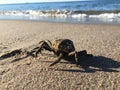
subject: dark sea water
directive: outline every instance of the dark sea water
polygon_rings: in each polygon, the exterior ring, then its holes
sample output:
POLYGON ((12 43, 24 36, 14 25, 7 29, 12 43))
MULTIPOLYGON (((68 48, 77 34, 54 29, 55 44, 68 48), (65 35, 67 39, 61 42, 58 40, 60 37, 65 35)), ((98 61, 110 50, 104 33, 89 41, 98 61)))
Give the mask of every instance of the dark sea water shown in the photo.
POLYGON ((60 22, 64 22, 81 23, 105 23, 120 24, 120 0, 96 0, 92 1, 83 1, 65 2, 58 2, 40 3, 33 3, 15 4, 3 4, 5 5, 1 4, 0 7, 0 19, 11 19, 28 20, 32 20, 45 21, 60 22))

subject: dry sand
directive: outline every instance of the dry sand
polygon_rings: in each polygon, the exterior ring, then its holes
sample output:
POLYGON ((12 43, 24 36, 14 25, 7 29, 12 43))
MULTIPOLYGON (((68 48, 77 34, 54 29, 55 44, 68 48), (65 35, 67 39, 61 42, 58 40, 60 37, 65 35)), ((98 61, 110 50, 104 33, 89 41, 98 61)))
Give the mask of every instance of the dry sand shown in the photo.
POLYGON ((77 68, 75 64, 70 64, 69 62, 62 60, 61 62, 50 68, 49 67, 50 64, 56 59, 55 57, 51 57, 47 55, 40 55, 36 58, 30 56, 26 57, 24 53, 15 55, 10 57, 0 58, 0 90, 120 90, 120 26, 118 25, 91 25, 81 24, 59 23, 49 23, 45 22, 25 21, 9 21, 5 20, 7 21, 0 21, 0 56, 20 48, 29 50, 28 49, 33 47, 41 40, 48 39, 52 41, 56 39, 63 38, 67 38, 71 39, 74 43, 77 51, 80 51, 86 49, 88 53, 94 54, 94 58, 87 58, 83 60, 81 60, 81 65, 85 65, 90 66, 89 69, 84 70, 83 68, 78 67, 77 68))

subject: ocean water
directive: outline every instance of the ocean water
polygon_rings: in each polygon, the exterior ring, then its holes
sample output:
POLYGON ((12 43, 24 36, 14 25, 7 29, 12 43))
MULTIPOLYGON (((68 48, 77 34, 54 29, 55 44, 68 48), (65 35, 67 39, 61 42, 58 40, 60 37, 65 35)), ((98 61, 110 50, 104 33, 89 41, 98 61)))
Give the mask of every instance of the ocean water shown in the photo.
POLYGON ((105 23, 120 24, 120 0, 93 0, 89 1, 83 1, 65 2, 58 2, 40 3, 33 3, 15 4, 1 4, 0 7, 0 19, 11 19, 28 20, 32 20, 45 21, 60 22, 64 22, 81 23, 105 23))

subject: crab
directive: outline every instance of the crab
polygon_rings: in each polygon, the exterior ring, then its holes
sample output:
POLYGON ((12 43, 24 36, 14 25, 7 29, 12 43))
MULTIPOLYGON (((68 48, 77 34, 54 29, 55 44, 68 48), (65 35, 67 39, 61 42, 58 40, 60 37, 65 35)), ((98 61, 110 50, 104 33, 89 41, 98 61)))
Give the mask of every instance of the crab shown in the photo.
POLYGON ((62 59, 67 56, 67 57, 72 56, 74 55, 76 64, 78 63, 78 59, 77 52, 75 49, 75 48, 73 43, 74 42, 69 39, 59 39, 55 40, 52 44, 51 41, 47 40, 40 41, 39 44, 40 46, 36 48, 33 49, 33 52, 35 52, 35 57, 37 57, 38 53, 42 53, 42 50, 47 50, 54 53, 58 58, 57 57, 57 61, 56 59, 52 64, 49 65, 52 66, 60 62, 61 60, 62 59))

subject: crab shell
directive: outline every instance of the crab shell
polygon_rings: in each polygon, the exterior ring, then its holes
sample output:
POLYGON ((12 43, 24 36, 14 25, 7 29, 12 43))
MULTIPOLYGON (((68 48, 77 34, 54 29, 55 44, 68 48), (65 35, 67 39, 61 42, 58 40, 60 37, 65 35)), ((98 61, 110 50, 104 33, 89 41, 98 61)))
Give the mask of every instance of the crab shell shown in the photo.
POLYGON ((73 51, 75 51, 75 49, 74 45, 72 41, 68 39, 57 39, 59 40, 55 40, 52 45, 53 50, 56 52, 60 52, 69 53, 73 51))

